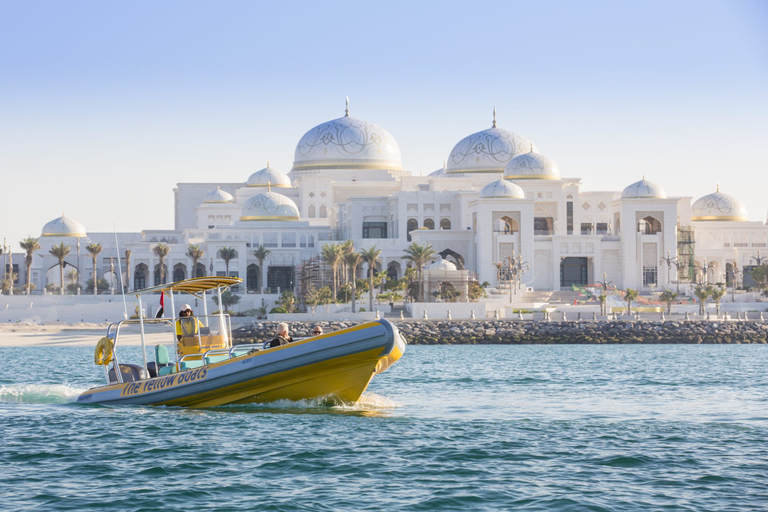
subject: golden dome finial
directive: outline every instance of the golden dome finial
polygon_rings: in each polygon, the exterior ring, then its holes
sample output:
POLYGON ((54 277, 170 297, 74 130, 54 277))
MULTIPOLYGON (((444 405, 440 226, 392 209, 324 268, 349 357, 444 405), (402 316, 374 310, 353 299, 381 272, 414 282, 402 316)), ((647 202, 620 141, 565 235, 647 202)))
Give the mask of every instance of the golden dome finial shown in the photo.
POLYGON ((267 164, 267 168, 270 168, 270 161, 268 158, 267 164))
POLYGON ((349 117, 350 116, 349 103, 349 99, 347 95, 346 98, 346 104, 345 113, 345 117, 349 117))
POLYGON ((497 126, 497 118, 496 120, 497 114, 496 107, 494 107, 493 112, 493 121, 492 128, 496 128, 497 126))
POLYGON ((719 192, 719 182, 716 182, 716 192, 720 193, 719 192))

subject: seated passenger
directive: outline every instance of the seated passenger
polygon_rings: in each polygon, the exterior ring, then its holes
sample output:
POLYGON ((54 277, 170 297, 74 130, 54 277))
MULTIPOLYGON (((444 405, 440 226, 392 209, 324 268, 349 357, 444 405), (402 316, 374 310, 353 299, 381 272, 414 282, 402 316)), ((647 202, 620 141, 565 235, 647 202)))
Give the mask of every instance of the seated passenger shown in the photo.
POLYGON ((277 336, 269 343, 268 348, 271 348, 287 344, 294 341, 289 334, 289 329, 287 323, 282 322, 278 326, 277 332, 277 336))
POLYGON ((318 325, 314 327, 313 333, 314 335, 318 335, 323 334, 323 327, 318 325))
POLYGON ((205 326, 194 316, 191 308, 188 304, 184 304, 179 314, 179 318, 176 323, 176 334, 179 341, 184 337, 197 336, 199 329, 205 326))

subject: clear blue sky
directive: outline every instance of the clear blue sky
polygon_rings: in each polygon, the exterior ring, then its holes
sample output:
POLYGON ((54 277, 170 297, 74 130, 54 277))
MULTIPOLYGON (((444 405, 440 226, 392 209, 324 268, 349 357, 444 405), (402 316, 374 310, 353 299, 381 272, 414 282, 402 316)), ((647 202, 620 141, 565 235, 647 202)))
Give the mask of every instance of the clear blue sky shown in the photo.
POLYGON ((644 175, 674 195, 701 196, 719 187, 745 202, 752 220, 765 219, 768 212, 768 1, 569 2, 443 2, 33 1, 0 1, 0 235, 15 243, 28 234, 38 236, 44 223, 65 212, 93 231, 173 228, 173 188, 177 182, 244 181, 270 159, 274 168, 290 171, 295 145, 306 130, 343 114, 345 94, 350 96, 352 115, 383 126, 398 140, 407 170, 422 175, 441 167, 453 145, 466 135, 490 126, 492 109, 498 108, 499 125, 534 140, 541 151, 557 161, 565 177, 581 177, 584 190, 619 190, 644 175))

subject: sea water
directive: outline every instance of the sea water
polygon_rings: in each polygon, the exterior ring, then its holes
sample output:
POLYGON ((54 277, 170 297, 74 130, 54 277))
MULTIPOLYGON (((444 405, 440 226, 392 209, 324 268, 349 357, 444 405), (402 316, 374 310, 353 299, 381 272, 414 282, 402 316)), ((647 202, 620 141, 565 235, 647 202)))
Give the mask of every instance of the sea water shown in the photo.
MULTIPOLYGON (((0 348, 0 510, 63 510, 511 510, 625 511, 630 510, 755 511, 768 509, 768 347, 751 345, 565 345, 561 346, 410 346, 399 363, 373 381, 360 403, 337 407, 324 401, 286 402, 195 410, 181 408, 81 405, 72 402, 80 392, 105 380, 102 369, 93 365, 93 347, 0 348)), ((140 360, 138 347, 130 355, 140 360)))

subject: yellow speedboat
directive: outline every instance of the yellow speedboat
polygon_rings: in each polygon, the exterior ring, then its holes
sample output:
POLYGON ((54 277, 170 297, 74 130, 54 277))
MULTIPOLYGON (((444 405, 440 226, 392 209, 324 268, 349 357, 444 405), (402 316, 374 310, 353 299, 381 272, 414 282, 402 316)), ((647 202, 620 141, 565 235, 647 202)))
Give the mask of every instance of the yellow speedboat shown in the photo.
MULTIPOLYGON (((280 399, 296 400, 326 397, 352 403, 357 401, 375 375, 384 371, 403 355, 406 344, 395 325, 383 319, 307 338, 274 348, 264 348, 260 345, 232 345, 231 324, 228 315, 221 313, 214 316, 203 315, 195 322, 194 335, 176 338, 177 319, 148 319, 126 320, 110 325, 106 336, 97 343, 95 362, 104 366, 107 384, 87 391, 79 396, 78 403, 157 405, 199 407, 274 401, 280 399), (139 325, 143 358, 142 364, 130 364, 120 359, 120 330, 129 325, 139 325), (147 357, 145 329, 148 325, 168 329, 167 342, 154 347, 154 361, 147 357)), ((173 292, 182 292, 204 297, 206 291, 218 290, 219 298, 224 289, 243 280, 229 277, 209 277, 185 280, 136 292, 141 310, 141 297, 149 293, 165 292, 171 297, 171 310, 175 312, 173 292)))

